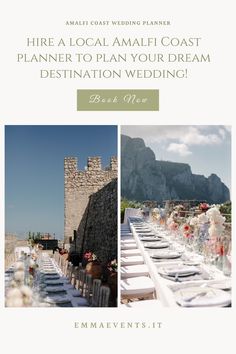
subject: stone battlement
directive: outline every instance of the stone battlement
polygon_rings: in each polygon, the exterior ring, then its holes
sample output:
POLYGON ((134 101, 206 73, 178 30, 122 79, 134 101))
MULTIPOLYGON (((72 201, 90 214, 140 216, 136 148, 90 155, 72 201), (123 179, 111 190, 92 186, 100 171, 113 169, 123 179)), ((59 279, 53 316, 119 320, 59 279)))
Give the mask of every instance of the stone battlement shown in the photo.
MULTIPOLYGON (((88 157, 87 162, 87 167, 85 171, 98 171, 103 170, 102 168, 101 157, 88 157)), ((76 157, 66 157, 64 160, 64 166, 65 170, 83 172, 83 171, 78 169, 78 158, 76 157)), ((105 170, 112 170, 117 171, 118 169, 117 161, 117 157, 114 156, 110 158, 110 166, 104 169, 105 170)))

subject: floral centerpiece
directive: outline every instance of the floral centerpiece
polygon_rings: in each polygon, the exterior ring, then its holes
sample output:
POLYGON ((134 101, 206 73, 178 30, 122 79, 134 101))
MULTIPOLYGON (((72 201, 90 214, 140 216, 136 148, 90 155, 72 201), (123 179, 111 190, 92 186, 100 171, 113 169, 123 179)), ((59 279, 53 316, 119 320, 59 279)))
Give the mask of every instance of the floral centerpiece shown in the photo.
POLYGON ((29 286, 24 285, 26 279, 25 278, 25 266, 23 262, 19 261, 17 261, 14 267, 14 272, 12 281, 10 282, 10 286, 6 291, 6 307, 28 307, 32 305, 33 301, 33 293, 29 286))
MULTIPOLYGON (((199 239, 200 243, 202 243, 206 241, 209 237, 208 228, 209 230, 209 219, 208 215, 203 211, 208 209, 202 209, 203 212, 199 215, 198 215, 199 233, 199 239)), ((203 206, 206 207, 207 207, 207 205, 203 206)))
POLYGON ((202 211, 207 212, 205 211, 209 210, 210 207, 209 204, 205 203, 201 203, 199 206, 199 209, 202 211))
POLYGON ((178 223, 176 223, 173 219, 172 221, 168 223, 168 226, 169 230, 174 231, 178 230, 179 226, 178 223))
POLYGON ((187 223, 185 223, 184 225, 183 223, 182 230, 184 238, 189 239, 193 237, 193 232, 191 226, 187 223))
POLYGON ((176 232, 178 231, 181 224, 182 219, 178 216, 178 212, 177 211, 173 211, 170 215, 168 219, 167 220, 167 228, 174 233, 178 233, 176 232))
POLYGON ((85 265, 89 262, 92 262, 97 260, 97 258, 96 254, 89 250, 88 250, 83 254, 82 263, 84 265, 85 265))
POLYGON ((183 205, 181 204, 177 205, 174 207, 174 209, 178 214, 179 217, 185 217, 185 213, 186 214, 184 210, 185 209, 183 205))
POLYGON ((110 272, 117 272, 118 264, 117 265, 117 261, 118 260, 115 259, 111 260, 109 263, 108 261, 107 267, 110 272))
POLYGON ((91 274, 94 279, 100 278, 102 274, 102 267, 101 263, 98 258, 96 254, 92 251, 89 250, 84 253, 82 261, 82 266, 84 266, 88 274, 91 274))
POLYGON ((216 253, 220 254, 220 255, 224 254, 224 242, 222 235, 225 228, 225 226, 223 225, 225 221, 225 217, 222 216, 218 208, 214 207, 210 209, 206 212, 210 222, 210 226, 208 231, 209 233, 209 240, 211 243, 216 245, 216 253))
POLYGON ((38 266, 36 262, 32 257, 29 262, 29 272, 33 277, 35 274, 36 269, 38 266))

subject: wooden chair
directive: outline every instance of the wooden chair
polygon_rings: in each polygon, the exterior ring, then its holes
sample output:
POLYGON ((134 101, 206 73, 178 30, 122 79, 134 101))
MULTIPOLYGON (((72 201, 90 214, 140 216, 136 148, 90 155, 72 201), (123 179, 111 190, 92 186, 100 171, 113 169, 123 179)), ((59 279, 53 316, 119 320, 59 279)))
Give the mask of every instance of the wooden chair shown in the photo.
POLYGON ((92 293, 93 279, 92 275, 90 274, 85 273, 85 277, 84 292, 84 296, 88 302, 89 304, 90 302, 92 293))
POLYGON ((73 264, 70 262, 68 262, 67 269, 65 275, 68 279, 71 284, 72 278, 72 276, 74 268, 73 264))
POLYGON ((92 293, 91 306, 94 307, 98 307, 99 305, 99 293, 101 285, 101 280, 99 279, 94 279, 93 282, 92 293))
POLYGON ((61 270, 62 270, 63 264, 63 258, 59 253, 58 265, 61 270))
POLYGON ((62 272, 64 276, 67 276, 67 272, 69 264, 68 260, 64 260, 63 258, 62 267, 62 272))
POLYGON ((70 281, 73 286, 76 287, 76 279, 78 278, 79 268, 78 266, 73 266, 72 273, 71 272, 71 277, 70 281))
POLYGON ((133 277, 144 276, 148 276, 149 274, 149 270, 147 265, 145 264, 140 264, 142 265, 138 265, 124 266, 120 268, 121 279, 129 278, 133 277))
POLYGON ((110 289, 109 287, 105 286, 101 286, 99 290, 99 297, 98 306, 101 307, 108 307, 109 305, 110 289))
POLYGON ((55 261, 58 265, 59 259, 59 257, 60 255, 58 251, 55 251, 54 254, 53 258, 54 258, 55 261))
POLYGON ((122 278, 120 282, 121 294, 121 299, 128 299, 128 300, 137 298, 148 299, 152 299, 154 298, 155 288, 153 281, 149 277, 145 276, 137 276, 139 277, 134 277, 123 279, 122 278))
POLYGON ((84 292, 85 276, 86 273, 84 269, 79 269, 79 270, 76 276, 75 283, 75 287, 77 290, 81 290, 80 291, 83 296, 84 292))

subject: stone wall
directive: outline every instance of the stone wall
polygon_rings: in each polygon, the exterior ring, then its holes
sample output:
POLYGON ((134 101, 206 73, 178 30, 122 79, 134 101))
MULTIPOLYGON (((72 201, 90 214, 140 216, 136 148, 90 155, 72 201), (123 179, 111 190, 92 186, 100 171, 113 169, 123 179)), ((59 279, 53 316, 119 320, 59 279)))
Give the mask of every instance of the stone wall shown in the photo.
POLYGON ((100 261, 105 262, 112 259, 117 258, 117 179, 113 179, 111 182, 97 192, 90 196, 88 205, 80 224, 77 233, 77 251, 81 254, 87 250, 91 250, 96 254, 100 261))
POLYGON ((73 236, 73 231, 78 229, 79 226, 83 217, 89 201, 89 197, 101 189, 115 178, 117 178, 117 158, 112 156, 109 168, 103 170, 101 166, 101 157, 89 157, 87 163, 87 169, 83 171, 77 169, 77 157, 66 157, 64 160, 64 242, 66 247, 69 247, 69 241, 73 236))

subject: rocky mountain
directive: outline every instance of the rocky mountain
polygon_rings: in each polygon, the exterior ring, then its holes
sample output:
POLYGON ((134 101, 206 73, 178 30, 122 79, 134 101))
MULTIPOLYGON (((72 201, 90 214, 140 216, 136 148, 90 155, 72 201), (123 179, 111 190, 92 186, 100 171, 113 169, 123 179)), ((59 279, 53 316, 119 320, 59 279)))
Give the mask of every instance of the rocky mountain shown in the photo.
POLYGON ((211 174, 208 178, 202 175, 193 174, 189 165, 184 163, 178 163, 166 161, 160 161, 156 160, 154 152, 148 147, 146 147, 144 141, 140 138, 131 138, 122 134, 121 141, 121 194, 128 199, 137 201, 152 200, 160 201, 174 199, 185 200, 183 199, 194 200, 207 200, 208 203, 221 203, 230 199, 229 189, 216 174, 211 174))

